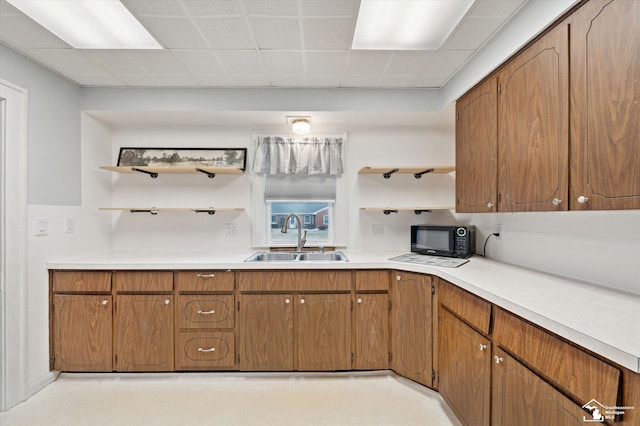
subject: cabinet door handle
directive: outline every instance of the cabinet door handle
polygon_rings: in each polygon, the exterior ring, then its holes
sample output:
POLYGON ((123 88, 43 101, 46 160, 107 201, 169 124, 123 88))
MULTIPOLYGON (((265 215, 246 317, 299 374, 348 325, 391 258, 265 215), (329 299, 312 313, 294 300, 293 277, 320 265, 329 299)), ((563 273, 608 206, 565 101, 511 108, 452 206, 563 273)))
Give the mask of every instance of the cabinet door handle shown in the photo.
POLYGON ((203 315, 215 314, 215 310, 213 309, 209 311, 206 311, 198 310, 197 313, 203 315))
POLYGON ((492 206, 494 206, 492 202, 489 202, 485 205, 488 206, 486 207, 490 209, 494 207, 492 206))
POLYGON ((579 196, 577 200, 579 204, 584 204, 588 202, 589 198, 584 196, 579 196))
POLYGON ((555 198, 552 200, 552 204, 555 206, 557 206, 561 204, 562 200, 558 199, 559 198, 555 198))
POLYGON ((290 303, 290 299, 288 298, 286 298, 285 301, 286 304, 289 304, 290 303))
POLYGON ((479 344, 479 347, 480 351, 483 351, 487 349, 487 346, 483 344, 479 344))
POLYGON ((361 304, 362 302, 362 298, 358 298, 357 301, 357 303, 361 304))
POLYGON ((169 305, 170 304, 170 300, 169 299, 165 299, 164 303, 165 305, 169 305))
POLYGON ((395 277, 397 281, 400 281, 401 280, 401 276, 400 275, 396 275, 396 277, 395 277))
POLYGON ((107 305, 108 301, 107 300, 103 300, 99 303, 104 306, 107 305))
POLYGON ((301 304, 304 304, 305 303, 305 299, 303 297, 300 301, 301 304))
POLYGON ((198 273, 197 276, 197 278, 213 278, 215 277, 215 273, 206 274, 202 274, 198 273))
POLYGON ((494 356, 495 363, 498 364, 499 364, 505 360, 503 358, 498 356, 494 356))
POLYGON ((198 352, 206 353, 211 352, 215 352, 215 348, 213 347, 214 348, 206 349, 202 348, 198 348, 198 352))

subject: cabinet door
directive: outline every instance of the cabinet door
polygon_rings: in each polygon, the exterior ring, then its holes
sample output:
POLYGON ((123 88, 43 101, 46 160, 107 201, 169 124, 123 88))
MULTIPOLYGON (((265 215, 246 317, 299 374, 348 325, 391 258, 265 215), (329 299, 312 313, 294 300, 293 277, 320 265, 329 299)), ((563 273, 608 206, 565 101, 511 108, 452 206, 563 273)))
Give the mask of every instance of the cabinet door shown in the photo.
POLYGON ((174 318, 173 295, 118 295, 117 299, 116 314, 116 371, 174 371, 174 343, 173 338, 174 318))
POLYGON ((296 330, 298 370, 328 371, 335 370, 351 370, 351 294, 301 294, 296 296, 297 324, 296 330))
POLYGON ((396 373, 428 386, 432 386, 433 357, 432 352, 432 276, 402 272, 394 272, 391 289, 392 306, 391 315, 391 325, 392 347, 391 367, 396 373))
POLYGON ((640 60, 640 2, 620 0, 614 1, 592 0, 571 16, 572 65, 571 70, 571 100, 572 118, 571 141, 571 209, 640 209, 640 60))
POLYGON ((294 367, 293 344, 293 296, 289 294, 242 294, 240 298, 241 335, 240 340, 240 369, 245 370, 255 371, 272 370, 291 371, 294 367))
POLYGON ((456 211, 461 213, 484 212, 497 212, 497 161, 498 151, 497 118, 497 79, 493 77, 484 82, 479 86, 471 91, 458 101, 456 105, 456 211))
POLYGON ((53 369, 59 371, 112 372, 112 295, 53 295, 53 334, 52 339, 54 360, 53 369))
POLYGON ((448 311, 440 308, 438 343, 439 375, 439 391, 442 396, 463 423, 467 425, 489 425, 490 405, 490 391, 491 345, 490 341, 457 318, 448 311))
POLYGON ((375 294, 356 294, 355 313, 354 327, 355 327, 354 369, 388 369, 389 341, 389 320, 388 297, 388 293, 377 293, 375 294))
POLYGON ((492 370, 492 407, 491 411, 492 425, 497 426, 524 426, 557 425, 567 426, 572 425, 584 425, 584 419, 591 419, 590 415, 559 392, 502 350, 496 349, 494 353, 494 362, 492 370))
POLYGON ((561 24, 510 61, 498 74, 498 141, 499 162, 498 167, 499 211, 519 211, 568 210, 568 178, 568 32, 566 24, 561 24))

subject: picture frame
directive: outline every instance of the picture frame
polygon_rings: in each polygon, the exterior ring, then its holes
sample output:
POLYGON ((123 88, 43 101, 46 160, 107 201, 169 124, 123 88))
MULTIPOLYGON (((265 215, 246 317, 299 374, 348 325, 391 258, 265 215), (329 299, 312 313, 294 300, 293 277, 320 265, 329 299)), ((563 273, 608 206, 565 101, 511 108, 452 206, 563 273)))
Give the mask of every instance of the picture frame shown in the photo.
POLYGON ((244 171, 246 168, 246 159, 247 148, 163 148, 131 147, 121 147, 119 151, 117 166, 129 166, 134 167, 139 166, 162 167, 237 167, 244 171))

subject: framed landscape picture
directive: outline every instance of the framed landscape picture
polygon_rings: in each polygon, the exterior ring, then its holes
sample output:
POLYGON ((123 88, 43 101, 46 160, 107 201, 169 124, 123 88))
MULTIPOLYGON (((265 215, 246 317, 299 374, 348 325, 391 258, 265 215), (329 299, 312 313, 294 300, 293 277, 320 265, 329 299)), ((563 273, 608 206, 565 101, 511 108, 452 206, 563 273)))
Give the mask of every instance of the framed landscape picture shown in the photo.
POLYGON ((246 167, 246 148, 151 148, 121 147, 119 153, 117 166, 143 166, 166 167, 237 167, 244 171, 246 167))

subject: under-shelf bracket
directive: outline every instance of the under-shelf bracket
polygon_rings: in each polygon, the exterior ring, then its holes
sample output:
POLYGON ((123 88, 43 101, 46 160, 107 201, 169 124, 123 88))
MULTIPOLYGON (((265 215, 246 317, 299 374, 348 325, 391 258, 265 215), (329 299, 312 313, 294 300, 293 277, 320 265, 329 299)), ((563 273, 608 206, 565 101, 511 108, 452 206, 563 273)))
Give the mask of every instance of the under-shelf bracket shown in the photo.
POLYGON ((414 176, 416 179, 420 179, 424 174, 431 173, 435 171, 435 168, 430 168, 423 171, 422 172, 414 173, 414 176))
POLYGON ((209 215, 213 215, 217 212, 216 211, 215 209, 194 209, 196 210, 192 210, 196 213, 206 213, 209 215))
POLYGON ((395 168, 383 174, 383 176, 385 179, 389 179, 393 173, 396 173, 400 170, 397 168, 395 168))
POLYGON ((216 174, 200 168, 195 168, 196 171, 199 172, 206 174, 209 177, 207 178, 213 179, 216 175, 216 174))
POLYGON ((158 177, 158 173, 157 172, 153 172, 142 169, 136 167, 132 167, 131 170, 133 171, 142 173, 147 174, 152 178, 154 179, 158 177))
POLYGON ((417 209, 413 212, 417 215, 419 215, 424 212, 425 213, 430 213, 433 211, 430 209, 417 209))
POLYGON ((383 209, 383 213, 386 215, 389 215, 391 213, 398 213, 398 210, 389 209, 385 209, 384 211, 383 209))
POLYGON ((150 209, 129 209, 130 213, 149 213, 152 215, 156 215, 158 214, 158 210, 150 209))

